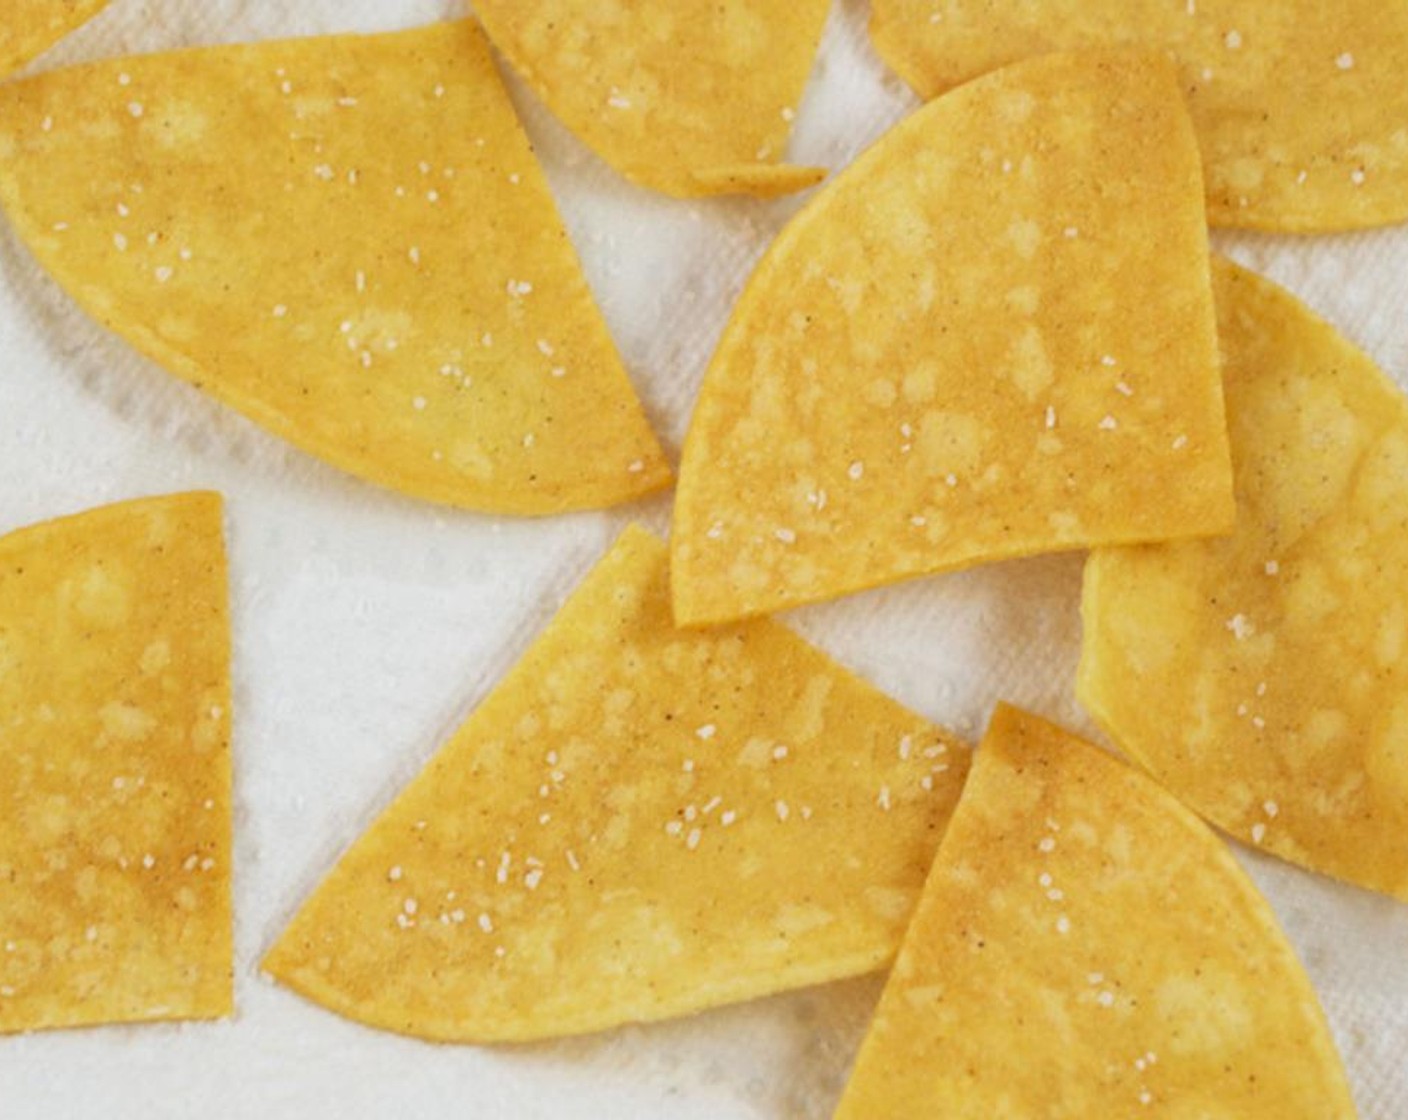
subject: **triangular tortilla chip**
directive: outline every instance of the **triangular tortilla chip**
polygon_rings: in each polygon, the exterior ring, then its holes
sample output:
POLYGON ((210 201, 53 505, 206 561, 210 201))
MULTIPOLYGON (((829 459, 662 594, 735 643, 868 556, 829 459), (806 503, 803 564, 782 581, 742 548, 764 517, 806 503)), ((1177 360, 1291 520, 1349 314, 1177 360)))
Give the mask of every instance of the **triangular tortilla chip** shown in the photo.
POLYGON ((199 50, 109 62, 45 75, 0 89, 0 199, 37 256, 86 309, 156 360, 300 447, 367 480, 431 501, 494 512, 538 514, 617 503, 661 488, 670 474, 583 277, 541 171, 474 24, 459 23, 372 37, 349 36, 199 50))
POLYGON ((824 169, 780 165, 797 107, 807 84, 831 0, 634 0, 626 4, 584 0, 478 0, 473 7, 491 38, 525 80, 572 132, 632 182, 679 197, 735 193, 770 196, 806 189, 824 177, 824 169))
POLYGON ((1313 232, 1381 225, 1408 218, 1408 5, 1372 0, 1076 0, 976 4, 966 0, 874 0, 872 34, 879 53, 920 95, 931 98, 986 72, 1036 54, 1120 45, 1166 52, 1176 63, 1205 158, 1209 221, 1215 225, 1295 232, 1313 232))
POLYGON ((120 504, 0 537, 0 840, 0 1033, 107 1023, 221 1017, 232 1011, 230 687, 226 570, 218 495, 197 493, 120 504))
POLYGON ((772 611, 914 576, 1033 553, 1227 531, 1234 516, 1197 153, 1170 67, 1155 58, 1102 54, 1048 57, 992 75, 927 106, 902 124, 819 195, 782 233, 745 291, 708 373, 685 447, 673 536, 676 618, 683 624, 707 623, 772 611))
POLYGON ((877 969, 892 958, 967 770, 968 749, 877 692, 778 625, 764 622, 703 634, 675 630, 670 619, 666 548, 646 531, 631 528, 582 585, 529 652, 420 775, 350 849, 296 917, 264 962, 269 972, 309 997, 355 1020, 417 1036, 456 1041, 522 1040, 597 1030, 630 1021, 648 1021, 877 969))
POLYGON ((3 16, 0 20, 0 76, 10 73, 42 53, 65 36, 92 18, 108 4, 109 0, 6 0, 3 16))
POLYGON ((1304 866, 1408 901, 1408 509, 1408 399, 1363 354, 1284 291, 1224 262, 1215 273, 1239 509, 1236 533, 1228 540, 1094 552, 1087 566, 1083 605, 1085 636, 1079 683, 1080 699, 1123 749, 1190 806, 1233 835, 1304 866))
POLYGON ((1253 1120, 1353 1120, 1355 1112, 1339 1060, 1312 987, 1264 900, 1212 832, 1147 778, 1048 723, 1001 706, 984 740, 838 1112, 836 1120, 1154 1117, 1253 1120))

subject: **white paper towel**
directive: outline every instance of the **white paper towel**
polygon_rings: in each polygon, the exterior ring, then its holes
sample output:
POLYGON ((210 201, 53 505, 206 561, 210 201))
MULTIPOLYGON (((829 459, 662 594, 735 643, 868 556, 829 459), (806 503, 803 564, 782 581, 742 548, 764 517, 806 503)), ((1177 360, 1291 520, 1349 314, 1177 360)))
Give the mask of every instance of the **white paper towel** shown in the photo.
MULTIPOLYGON (((0 530, 119 498, 207 485, 229 496, 236 640, 237 1018, 226 1024, 101 1029, 0 1040, 0 1117, 10 1120, 85 1118, 364 1118, 446 1113, 476 1120, 600 1117, 616 1120, 786 1120, 829 1117, 880 987, 873 977, 737 1007, 678 1022, 510 1051, 434 1046, 371 1031, 335 1017, 258 978, 257 961, 305 893, 521 651, 630 517, 665 530, 669 499, 606 514, 517 522, 442 511, 378 492, 301 455, 157 369, 83 317, 0 227, 0 530)), ((706 361, 749 269, 799 200, 680 203, 627 186, 513 85, 613 332, 661 433, 677 450, 706 361)), ((791 622, 876 683, 935 720, 975 737, 998 696, 1090 732, 1072 697, 1080 558, 1066 557, 1009 564, 907 585, 795 613, 791 622)), ((1408 908, 1241 852, 1273 902, 1322 994, 1366 1120, 1408 1118, 1408 908)), ((133 51, 338 31, 394 29, 466 12, 455 0, 120 0, 38 64, 36 68, 133 51)), ((1218 237, 1219 246, 1294 290, 1372 353, 1401 383, 1408 380, 1408 228, 1335 238, 1218 237)), ((868 47, 865 0, 839 0, 800 116, 794 158, 838 168, 916 104, 868 47)))

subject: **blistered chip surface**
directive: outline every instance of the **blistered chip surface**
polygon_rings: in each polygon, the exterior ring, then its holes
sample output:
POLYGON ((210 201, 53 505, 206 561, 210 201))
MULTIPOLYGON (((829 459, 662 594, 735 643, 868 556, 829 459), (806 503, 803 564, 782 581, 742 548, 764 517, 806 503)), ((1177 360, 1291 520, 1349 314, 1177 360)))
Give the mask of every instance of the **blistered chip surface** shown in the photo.
POLYGON ((1408 400, 1368 358, 1284 291, 1224 262, 1215 274, 1240 517, 1233 537, 1216 541, 1095 552, 1087 565, 1083 606, 1085 637, 1079 684, 1080 699, 1124 749, 1188 804, 1236 837, 1315 870, 1408 900, 1408 593, 1401 574, 1408 570, 1408 400))
POLYGON ((541 171, 475 24, 450 23, 398 34, 317 38, 124 59, 56 72, 0 88, 0 201, 40 261, 92 315, 159 362, 310 453, 374 483, 438 503, 511 514, 544 514, 620 503, 668 485, 670 473, 588 288, 541 171))
POLYGON ((738 193, 768 196, 806 189, 822 179, 825 170, 781 164, 830 6, 830 0, 494 0, 480 0, 473 7, 495 43, 546 104, 586 144, 633 182, 680 197, 738 193))
POLYGON ((0 1033, 119 1022, 219 1018, 232 1010, 230 686, 227 592, 219 497, 212 494, 188 494, 116 505, 0 537, 0 1033))
POLYGON ((1205 160, 1209 219, 1215 225, 1310 233, 1395 223, 1408 218, 1408 59, 1408 5, 1371 0, 1276 0, 1021 0, 999 4, 974 0, 875 0, 872 30, 879 53, 921 94, 930 98, 995 68, 1050 51, 1126 46, 1164 52, 1176 61, 1205 160))
POLYGON ((838 1112, 838 1120, 909 1117, 991 1120, 998 1117, 1148 1117, 1166 1120, 1353 1120, 1355 1113, 1338 1056, 1312 988, 1265 902, 1214 834, 1147 777, 1037 718, 1000 706, 984 740, 838 1112))
POLYGON ((675 629, 670 617, 666 548, 642 529, 631 529, 587 578, 538 641, 418 777, 347 852, 271 950, 264 967, 281 981, 341 1014, 387 1029, 445 1041, 529 1040, 666 1017, 881 968, 896 950, 968 766, 968 748, 878 693, 776 623, 759 622, 702 634, 675 629))
POLYGON ((708 372, 686 442, 672 537, 676 618, 683 624, 709 623, 769 612, 894 581, 1010 557, 1111 543, 1213 534, 1230 530, 1233 508, 1197 150, 1170 66, 1142 55, 1060 55, 1012 67, 933 102, 896 128, 816 198, 781 234, 744 293, 708 372))

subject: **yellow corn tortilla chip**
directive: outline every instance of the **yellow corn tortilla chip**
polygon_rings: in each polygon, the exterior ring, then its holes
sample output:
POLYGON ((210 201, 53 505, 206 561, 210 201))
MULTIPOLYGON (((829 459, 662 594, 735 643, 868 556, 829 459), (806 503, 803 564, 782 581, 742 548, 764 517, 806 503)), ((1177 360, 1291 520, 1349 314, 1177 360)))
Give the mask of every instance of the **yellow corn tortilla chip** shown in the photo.
POLYGON ((1213 833, 1146 777, 1048 723, 1001 706, 982 744, 840 1107, 836 1120, 936 1117, 959 1120, 1029 1117, 1278 1120, 1353 1120, 1355 1111, 1337 1054, 1311 986, 1264 900, 1213 833))
POLYGON ((764 613, 886 583, 1004 558, 1111 543, 1211 534, 1231 529, 1233 505, 1197 153, 1170 67, 1155 58, 1108 53, 1046 57, 999 72, 932 103, 904 122, 826 189, 785 229, 750 281, 707 374, 686 443, 672 537, 676 620, 698 625, 764 613))
POLYGON ((368 480, 429 501, 509 514, 544 514, 621 502, 666 486, 670 473, 593 301, 542 174, 475 24, 457 22, 391 35, 337 37, 208 49, 116 61, 48 74, 0 89, 0 199, 40 260, 87 310, 151 357, 310 453, 368 480))
POLYGON ((229 628, 220 498, 212 493, 196 493, 123 503, 0 537, 0 965, 0 1033, 107 1023, 222 1017, 232 1011, 231 826, 229 628))
POLYGON ((281 981, 339 1013, 391 1031, 452 1041, 528 1040, 666 1017, 881 968, 893 956, 967 769, 968 748, 878 693, 777 624, 761 622, 705 634, 675 630, 670 618, 666 548, 646 531, 632 527, 591 574, 524 658, 416 779, 342 858, 268 955, 264 967, 281 981))
POLYGON ((0 22, 0 76, 10 73, 36 57, 105 8, 110 0, 5 0, 5 10, 0 22))
POLYGON ((1086 631, 1078 685, 1081 701, 1123 749, 1190 806, 1229 833, 1304 866, 1408 901, 1408 585, 1408 400, 1365 356, 1288 294, 1248 272, 1220 262, 1215 273, 1239 512, 1236 534, 1226 540, 1094 552, 1087 565, 1082 611, 1086 631))
POLYGON ((1294 232, 1313 232, 1381 225, 1408 219, 1408 20, 1408 4, 1378 0, 1187 0, 1028 0, 999 4, 969 0, 874 0, 872 34, 879 53, 921 96, 932 97, 986 72, 1038 53, 1120 45, 1163 51, 1176 61, 1205 161, 1209 221, 1214 225, 1294 232))
POLYGON ((822 180, 824 169, 780 165, 827 17, 831 0, 633 0, 626 4, 594 0, 477 0, 474 9, 496 46, 563 123, 616 170, 635 183, 681 198, 736 193, 771 196, 805 189, 822 180))

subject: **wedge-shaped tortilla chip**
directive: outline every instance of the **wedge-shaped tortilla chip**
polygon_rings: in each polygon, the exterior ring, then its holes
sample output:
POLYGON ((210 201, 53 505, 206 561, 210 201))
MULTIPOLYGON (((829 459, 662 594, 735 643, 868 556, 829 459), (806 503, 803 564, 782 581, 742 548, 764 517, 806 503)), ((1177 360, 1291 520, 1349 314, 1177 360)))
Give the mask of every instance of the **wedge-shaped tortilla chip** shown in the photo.
POLYGON ((1216 278, 1239 511, 1236 533, 1227 540, 1095 552, 1087 564, 1083 606, 1085 640, 1078 688, 1083 703, 1125 750, 1186 803, 1232 834, 1309 868, 1408 900, 1408 508, 1408 400, 1364 355, 1285 292, 1251 274, 1221 263, 1216 278))
POLYGON ((473 8, 493 40, 525 80, 572 132, 632 182, 679 197, 740 193, 771 197, 811 187, 825 175, 823 169, 780 164, 826 20, 831 0, 634 0, 626 4, 584 0, 477 0, 473 8))
POLYGON ((0 970, 0 1033, 107 1023, 221 1017, 232 1011, 229 627, 220 499, 214 494, 188 494, 122 504, 27 529, 0 539, 0 970))
POLYGON ((1153 1117, 1189 1120, 1353 1120, 1355 1112, 1337 1054, 1309 981, 1265 902, 1214 834, 1145 776, 1033 716, 1000 706, 984 741, 838 1111, 838 1120, 937 1117, 953 1120, 1153 1117))
POLYGON ((967 769, 968 749, 876 692, 778 625, 766 622, 703 634, 675 630, 669 613, 666 547, 641 529, 631 529, 593 572, 517 667, 332 871, 269 954, 264 967, 280 980, 341 1014, 387 1029, 447 1041, 531 1040, 665 1017, 880 968, 895 951, 967 769))
POLYGON ((683 624, 709 623, 776 610, 918 575, 1033 553, 1227 531, 1234 515, 1197 153, 1170 67, 1155 58, 1104 54, 1048 57, 992 75, 931 104, 900 125, 812 202, 777 239, 742 298, 707 375, 686 444, 673 536, 676 618, 683 624))
POLYGON ((37 56, 91 18, 108 5, 108 0, 5 0, 4 14, 0 21, 0 76, 10 73, 37 56))
POLYGON ((1205 160, 1209 220, 1215 225, 1310 233, 1408 220, 1408 13, 1408 4, 1378 0, 1186 0, 1021 0, 1003 4, 967 0, 875 0, 872 31, 879 53, 921 96, 932 97, 988 71, 1038 53, 1120 45, 1163 51, 1176 61, 1205 160))
POLYGON ((541 172, 474 24, 460 23, 383 36, 322 38, 135 58, 53 73, 0 89, 0 198, 38 257, 93 315, 161 363, 307 451, 368 480, 419 498, 482 510, 536 515, 619 502, 665 486, 669 472, 592 299, 541 172))

